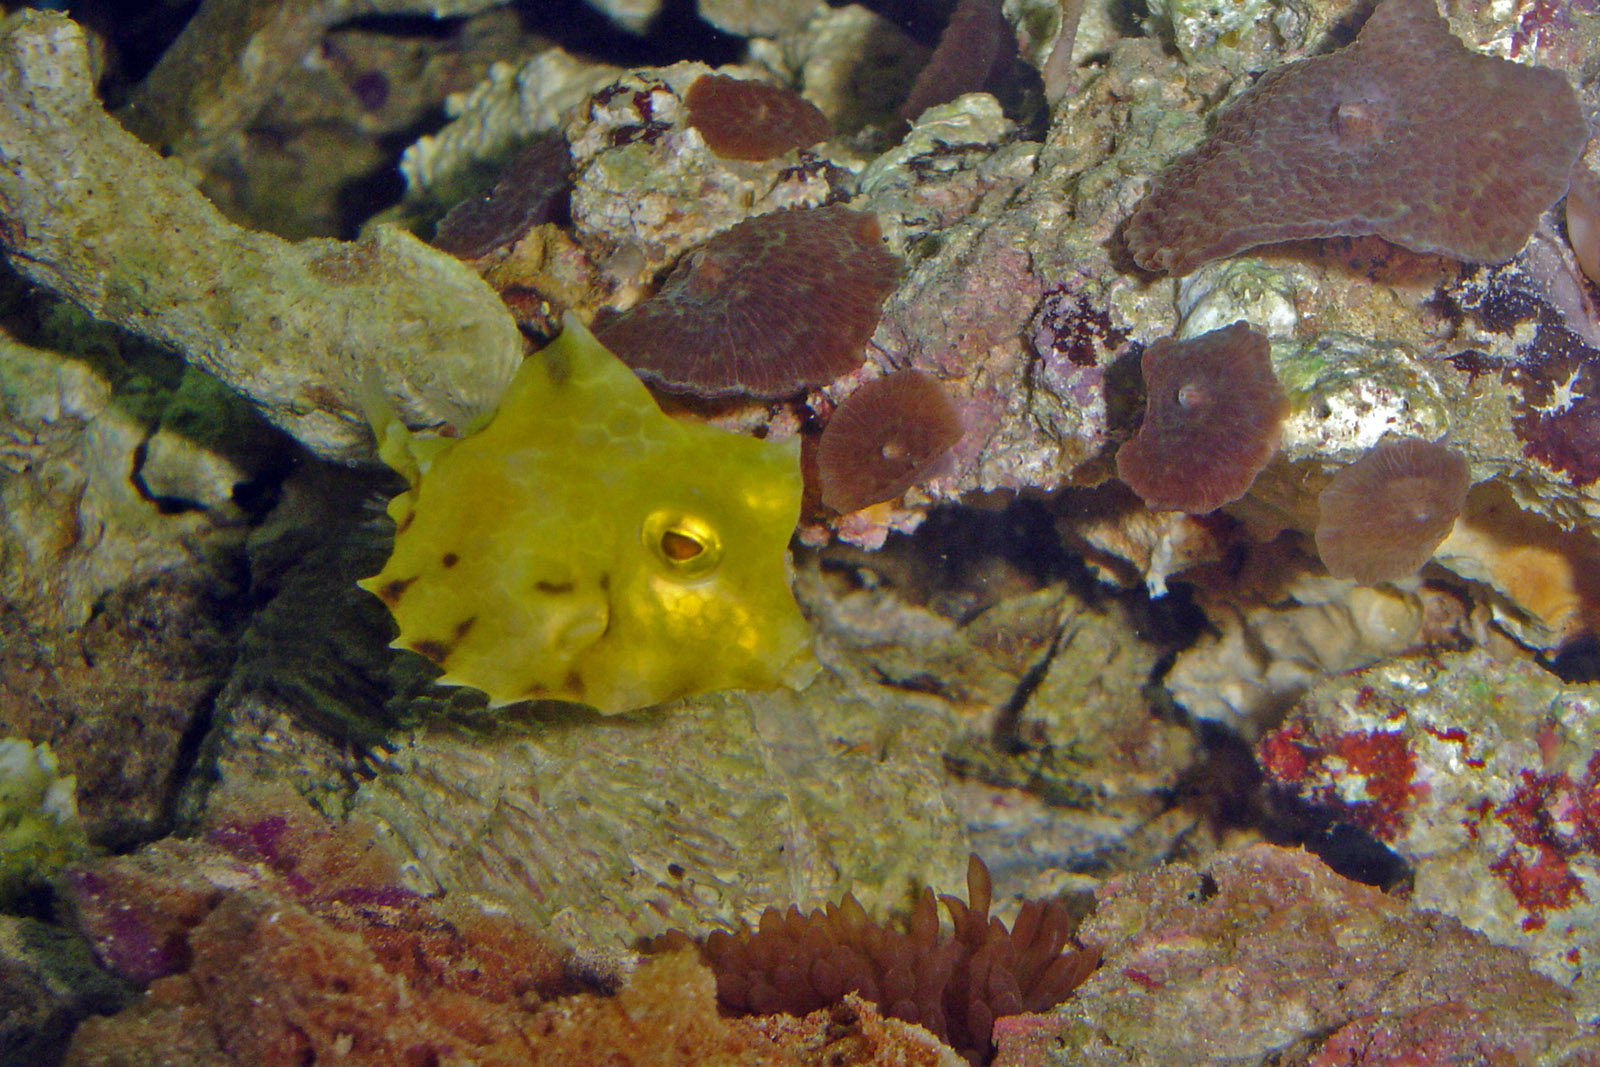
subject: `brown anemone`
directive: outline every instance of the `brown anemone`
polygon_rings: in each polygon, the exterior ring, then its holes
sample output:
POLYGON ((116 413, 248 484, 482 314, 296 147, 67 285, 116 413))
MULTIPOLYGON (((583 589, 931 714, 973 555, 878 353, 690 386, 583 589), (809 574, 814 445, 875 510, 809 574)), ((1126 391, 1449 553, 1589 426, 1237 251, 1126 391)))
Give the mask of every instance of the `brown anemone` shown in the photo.
POLYGON ((935 377, 918 370, 901 370, 863 384, 837 407, 824 430, 818 448, 818 475, 823 503, 844 514, 897 497, 932 473, 963 432, 962 418, 954 401, 935 377))
POLYGON ((775 399, 791 396, 857 369, 898 273, 898 260, 884 247, 876 218, 839 206, 779 211, 745 220, 686 254, 652 297, 622 313, 602 313, 595 321, 593 334, 649 382, 667 391, 708 398, 740 396, 775 399))
POLYGON ((1448 534, 1463 507, 1471 481, 1467 459, 1445 445, 1416 438, 1385 440, 1336 474, 1319 496, 1320 518, 1314 535, 1319 555, 1330 574, 1368 584, 1401 579, 1418 571, 1448 534))
POLYGON ((988 913, 992 888, 987 869, 975 854, 968 863, 968 903, 951 896, 941 897, 953 927, 942 929, 933 892, 924 889, 903 929, 873 922, 851 895, 837 905, 805 913, 768 907, 755 930, 712 933, 703 945, 703 955, 717 976, 718 999, 727 1010, 749 1014, 788 1013, 799 1017, 838 1001, 847 992, 854 991, 889 1015, 924 1026, 976 1064, 989 1058, 993 1021, 1000 1016, 1041 1011, 1061 1002, 1095 969, 1098 953, 1078 946, 1073 936, 1077 923, 1060 901, 1027 901, 1010 929, 988 913))
POLYGON ((1288 413, 1288 403, 1273 371, 1267 338, 1239 322, 1188 340, 1165 338, 1154 342, 1141 356, 1141 369, 1147 389, 1147 405, 1140 429, 1117 453, 1118 474, 1151 509, 1204 514, 1242 497, 1278 447, 1282 423, 1288 413))

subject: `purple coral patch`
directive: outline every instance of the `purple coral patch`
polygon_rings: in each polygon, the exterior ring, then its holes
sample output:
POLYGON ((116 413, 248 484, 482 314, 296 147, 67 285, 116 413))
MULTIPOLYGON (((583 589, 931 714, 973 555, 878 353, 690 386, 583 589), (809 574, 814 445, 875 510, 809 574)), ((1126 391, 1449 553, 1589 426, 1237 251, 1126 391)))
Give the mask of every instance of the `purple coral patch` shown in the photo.
POLYGON ((1375 234, 1413 251, 1436 252, 1469 261, 1498 262, 1514 256, 1530 236, 1540 214, 1564 193, 1569 170, 1587 140, 1588 130, 1574 92, 1561 74, 1472 53, 1451 35, 1431 0, 1383 0, 1353 44, 1337 52, 1281 66, 1267 73, 1219 117, 1213 136, 1162 172, 1125 227, 1127 244, 1138 265, 1182 275, 1209 261, 1261 244, 1305 238, 1375 234))
POLYGON ((671 272, 656 295, 623 313, 604 313, 595 320, 594 335, 646 380, 666 390, 704 397, 746 396, 781 399, 858 369, 897 275, 898 260, 884 248, 876 218, 838 206, 776 212, 743 221, 690 252, 671 272))
POLYGON ((1094 305, 1087 293, 1059 286, 1045 294, 1031 324, 1030 335, 1035 350, 1043 357, 1056 361, 1065 360, 1078 367, 1094 367, 1104 364, 1129 339, 1129 332, 1114 323, 1108 310, 1094 305))
POLYGON ((1187 340, 1164 338, 1151 345, 1140 358, 1148 396, 1144 419, 1137 433, 1117 453, 1117 473, 1151 509, 1207 513, 1243 496, 1279 445, 1281 425, 1288 412, 1287 401, 1273 371, 1267 339, 1242 322, 1187 340))
POLYGON ((1459 292, 1441 294, 1446 303, 1454 303, 1486 329, 1511 335, 1521 324, 1534 323, 1532 339, 1518 348, 1517 360, 1500 366, 1502 379, 1519 390, 1511 429, 1524 444, 1525 454, 1568 476, 1574 485, 1583 486, 1600 481, 1600 350, 1586 341, 1541 294, 1539 284, 1514 265, 1484 270, 1464 284, 1459 292))

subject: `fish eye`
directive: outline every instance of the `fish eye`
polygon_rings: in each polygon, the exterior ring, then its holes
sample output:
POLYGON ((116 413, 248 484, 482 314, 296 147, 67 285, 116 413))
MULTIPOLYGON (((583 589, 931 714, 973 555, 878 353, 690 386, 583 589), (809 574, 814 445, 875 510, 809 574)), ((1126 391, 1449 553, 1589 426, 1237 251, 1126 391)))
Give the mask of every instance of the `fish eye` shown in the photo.
POLYGON ((675 510, 663 509, 652 513, 644 522, 640 535, 645 546, 673 575, 688 578, 705 577, 717 568, 722 554, 721 542, 715 530, 701 518, 675 510))

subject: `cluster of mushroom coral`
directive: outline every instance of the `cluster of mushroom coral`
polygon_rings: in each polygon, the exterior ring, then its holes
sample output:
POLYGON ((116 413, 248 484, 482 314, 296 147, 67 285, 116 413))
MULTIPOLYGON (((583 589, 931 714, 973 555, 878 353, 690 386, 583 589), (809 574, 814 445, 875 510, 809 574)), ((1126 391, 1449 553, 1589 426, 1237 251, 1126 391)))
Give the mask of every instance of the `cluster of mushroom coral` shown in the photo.
MULTIPOLYGON (((795 401, 862 368, 867 342, 898 279, 900 261, 885 247, 875 217, 840 205, 789 208, 750 217, 715 235, 683 255, 649 297, 621 311, 601 309, 593 324, 594 334, 667 401, 693 406, 795 401)), ((896 498, 938 469, 941 459, 963 433, 959 408, 934 376, 906 369, 866 381, 830 413, 813 450, 816 499, 840 514, 896 498)), ((791 89, 717 74, 697 77, 684 95, 686 121, 717 158, 762 162, 807 148, 832 135, 829 123, 817 108, 791 89)), ((515 156, 489 191, 452 209, 438 224, 434 243, 466 259, 480 260, 517 241, 542 222, 562 221, 572 176, 565 143, 546 135, 515 156)), ((944 71, 912 91, 918 107, 962 90, 962 71, 944 71)), ((968 13, 964 21, 982 28, 989 22, 968 13)), ((815 411, 827 417, 831 405, 823 403, 815 411)))
MULTIPOLYGON (((1304 238, 1375 235, 1406 248, 1474 262, 1509 260, 1525 245, 1541 214, 1561 197, 1573 177, 1567 224, 1580 260, 1600 273, 1594 183, 1575 164, 1589 134, 1575 95, 1561 74, 1472 53, 1453 36, 1431 0, 1383 0, 1348 48, 1272 69, 1219 115, 1212 136, 1158 175, 1123 230, 1128 250, 1142 268, 1182 275, 1212 260, 1261 244, 1304 238)), ((1242 322, 1198 338, 1157 340, 1140 361, 1148 396, 1143 424, 1117 455, 1118 473, 1151 508, 1205 514, 1241 498, 1276 450, 1288 404, 1273 372, 1268 340, 1242 322)), ((1316 547, 1330 574, 1369 584, 1413 575, 1432 555, 1463 508, 1471 479, 1467 459, 1440 441, 1387 439, 1333 477, 1320 494, 1316 547)))

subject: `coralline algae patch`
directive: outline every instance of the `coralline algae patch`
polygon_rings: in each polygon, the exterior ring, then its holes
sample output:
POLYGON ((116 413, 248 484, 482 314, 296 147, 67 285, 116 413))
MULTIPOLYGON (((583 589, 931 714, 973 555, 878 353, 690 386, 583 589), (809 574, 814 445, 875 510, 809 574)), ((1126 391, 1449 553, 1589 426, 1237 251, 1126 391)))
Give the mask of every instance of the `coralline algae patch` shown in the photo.
POLYGON ((1564 477, 1574 487, 1585 488, 1600 480, 1600 349, 1594 342, 1594 327, 1580 319, 1593 313, 1593 307, 1566 309, 1550 298, 1554 289, 1549 280, 1534 276, 1536 265, 1529 256, 1503 266, 1479 269, 1455 285, 1440 291, 1437 303, 1446 316, 1460 317, 1483 332, 1497 352, 1492 356, 1468 350, 1457 358, 1477 359, 1484 369, 1497 371, 1511 398, 1512 430, 1523 446, 1524 455, 1564 477))
POLYGON ((1523 661, 1499 662, 1480 649, 1423 663, 1402 661, 1335 679, 1314 688, 1280 726, 1257 745, 1261 764, 1271 782, 1373 833, 1415 866, 1414 904, 1447 912, 1495 940, 1528 950, 1539 969, 1573 986, 1590 1004, 1600 1004, 1600 989, 1590 976, 1600 961, 1600 686, 1564 685, 1550 673, 1523 661))

